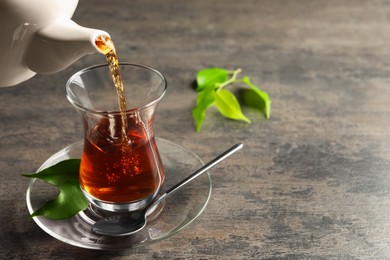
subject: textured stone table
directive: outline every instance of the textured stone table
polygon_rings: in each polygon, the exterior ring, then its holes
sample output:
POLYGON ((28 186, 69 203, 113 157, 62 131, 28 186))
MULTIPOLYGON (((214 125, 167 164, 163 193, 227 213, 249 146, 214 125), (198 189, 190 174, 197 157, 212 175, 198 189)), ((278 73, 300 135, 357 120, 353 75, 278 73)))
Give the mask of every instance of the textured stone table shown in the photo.
POLYGON ((213 187, 212 196, 206 210, 186 229, 159 243, 134 249, 117 251, 97 251, 78 248, 58 241, 41 230, 29 216, 24 199, 29 182, 19 174, 35 171, 52 153, 82 138, 82 128, 79 117, 64 97, 64 85, 68 77, 79 69, 105 60, 99 55, 91 55, 80 60, 67 69, 54 75, 38 76, 13 88, 0 89, 0 227, 0 259, 170 259, 304 259, 390 259, 390 5, 385 1, 335 0, 327 1, 235 0, 161 1, 154 0, 120 1, 82 0, 73 18, 80 24, 109 31, 116 44, 121 60, 149 65, 161 71, 169 82, 169 91, 159 107, 155 124, 156 135, 173 141, 193 151, 206 161, 235 142, 244 142, 245 149, 212 171, 213 187), (273 102, 271 120, 265 120, 258 111, 244 109, 251 121, 250 125, 225 119, 214 110, 209 110, 201 133, 195 133, 191 113, 196 97, 193 87, 194 74, 201 68, 216 66, 232 69, 240 67, 252 80, 270 94, 273 102))

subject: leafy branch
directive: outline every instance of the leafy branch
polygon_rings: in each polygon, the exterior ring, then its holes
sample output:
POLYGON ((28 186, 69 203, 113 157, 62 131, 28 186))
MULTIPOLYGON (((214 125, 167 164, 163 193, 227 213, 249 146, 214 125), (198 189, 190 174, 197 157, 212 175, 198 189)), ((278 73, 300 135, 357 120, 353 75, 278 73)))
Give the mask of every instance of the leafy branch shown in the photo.
POLYGON ((196 78, 197 85, 196 90, 198 93, 196 104, 192 111, 192 115, 195 121, 196 127, 196 131, 200 132, 205 116, 206 112, 210 107, 215 106, 224 117, 234 120, 240 120, 250 124, 251 122, 243 113, 239 102, 233 93, 225 88, 230 85, 235 85, 239 84, 244 86, 242 90, 242 102, 246 105, 261 110, 266 118, 270 118, 271 101, 267 93, 263 91, 251 82, 248 75, 238 79, 238 75, 243 71, 240 68, 232 71, 221 68, 209 68, 198 71, 196 78))

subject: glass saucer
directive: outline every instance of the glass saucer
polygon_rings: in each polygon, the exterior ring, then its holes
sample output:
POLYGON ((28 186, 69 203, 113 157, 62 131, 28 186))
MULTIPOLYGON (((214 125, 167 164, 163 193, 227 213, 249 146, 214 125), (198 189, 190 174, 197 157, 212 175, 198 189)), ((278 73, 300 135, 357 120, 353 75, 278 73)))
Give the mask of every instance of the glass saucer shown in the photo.
MULTIPOLYGON (((200 176, 191 182, 168 198, 156 217, 151 216, 145 228, 138 233, 126 236, 118 237, 105 236, 94 233, 91 229, 92 222, 84 221, 84 215, 89 213, 82 212, 72 218, 64 220, 53 220, 43 217, 33 217, 34 221, 46 232, 55 238, 68 244, 83 248, 108 250, 111 249, 124 249, 147 245, 160 241, 175 234, 187 226, 199 216, 205 208, 211 195, 211 179, 208 173, 200 176)), ((177 183, 202 166, 203 162, 196 154, 170 141, 160 138, 156 138, 157 143, 164 167, 165 173, 165 181, 163 191, 177 183)), ((30 213, 42 206, 44 202, 54 197, 58 192, 57 188, 38 179, 32 179, 27 190, 26 196, 27 206, 30 213)), ((38 171, 64 160, 71 158, 80 158, 83 147, 83 142, 77 142, 66 147, 54 154, 42 165, 38 171)))

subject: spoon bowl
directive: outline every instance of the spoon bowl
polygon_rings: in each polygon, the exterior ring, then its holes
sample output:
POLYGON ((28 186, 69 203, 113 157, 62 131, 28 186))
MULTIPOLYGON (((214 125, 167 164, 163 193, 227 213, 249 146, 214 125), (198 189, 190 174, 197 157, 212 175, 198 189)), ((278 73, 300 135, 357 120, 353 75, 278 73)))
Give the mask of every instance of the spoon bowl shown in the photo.
POLYGON ((215 158, 193 173, 178 183, 162 194, 142 209, 112 216, 102 219, 93 224, 92 229, 95 233, 102 235, 113 236, 124 236, 129 235, 135 233, 139 231, 145 227, 147 223, 147 213, 165 199, 173 194, 180 189, 185 185, 197 177, 206 172, 213 167, 243 147, 243 143, 238 143, 219 155, 215 158))

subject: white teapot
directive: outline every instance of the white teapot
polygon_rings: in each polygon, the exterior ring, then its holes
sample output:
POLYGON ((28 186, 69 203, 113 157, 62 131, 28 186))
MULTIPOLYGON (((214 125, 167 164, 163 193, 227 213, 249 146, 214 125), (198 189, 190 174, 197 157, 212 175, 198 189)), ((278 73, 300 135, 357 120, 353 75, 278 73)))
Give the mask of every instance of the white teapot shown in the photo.
POLYGON ((71 18, 78 4, 78 0, 0 0, 0 87, 12 86, 27 80, 32 77, 37 73, 42 74, 48 74, 57 72, 64 69, 83 56, 90 53, 99 52, 99 50, 95 44, 95 40, 98 36, 103 35, 109 36, 106 32, 99 30, 82 27, 73 22, 71 18))

